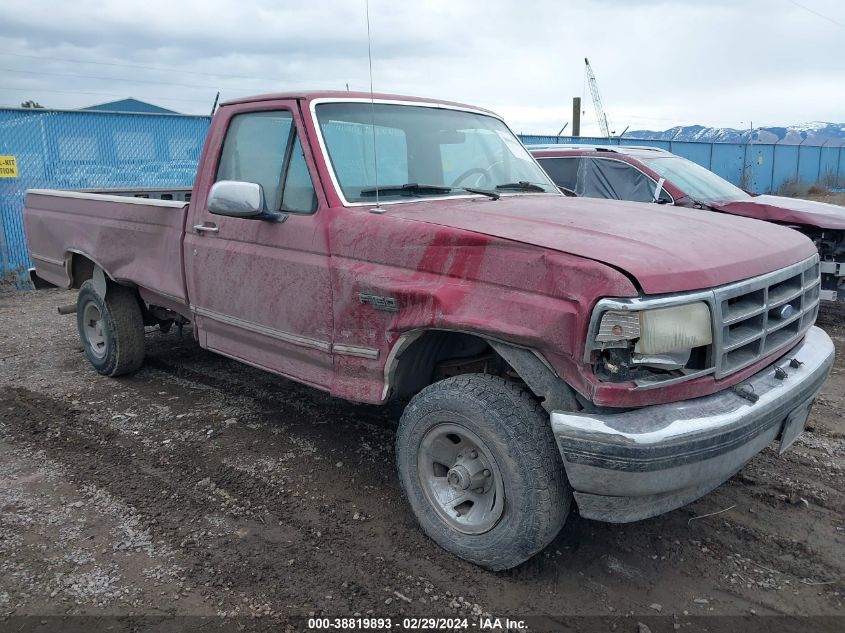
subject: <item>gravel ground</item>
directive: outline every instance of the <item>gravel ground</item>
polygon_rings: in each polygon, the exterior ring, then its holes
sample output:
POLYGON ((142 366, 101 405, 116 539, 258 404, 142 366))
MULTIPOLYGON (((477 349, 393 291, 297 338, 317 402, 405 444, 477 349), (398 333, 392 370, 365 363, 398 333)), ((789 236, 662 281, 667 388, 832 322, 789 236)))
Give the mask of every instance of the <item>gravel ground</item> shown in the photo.
POLYGON ((113 380, 95 374, 80 351, 73 318, 56 315, 55 306, 75 301, 74 292, 48 290, 0 296, 0 622, 11 616, 245 616, 238 622, 289 622, 299 616, 468 616, 491 615, 606 616, 634 631, 648 617, 659 616, 677 630, 700 616, 845 616, 845 425, 842 414, 845 391, 845 328, 837 316, 823 321, 840 350, 835 369, 814 409, 807 430, 783 457, 767 448, 731 480, 698 502, 660 517, 628 525, 608 525, 571 516, 558 538, 541 554, 509 573, 489 573, 447 555, 419 531, 402 498, 394 471, 393 436, 400 410, 351 404, 201 350, 187 334, 148 332, 146 365, 134 376, 113 380))

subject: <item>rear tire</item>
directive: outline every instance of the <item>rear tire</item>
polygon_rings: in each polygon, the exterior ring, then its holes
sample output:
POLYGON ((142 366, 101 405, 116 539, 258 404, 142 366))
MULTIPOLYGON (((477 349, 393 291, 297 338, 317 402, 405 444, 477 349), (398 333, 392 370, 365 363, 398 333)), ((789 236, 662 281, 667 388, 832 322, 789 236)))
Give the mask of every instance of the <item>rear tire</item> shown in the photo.
POLYGON ((82 283, 77 300, 77 326, 84 352, 90 363, 100 374, 108 376, 118 376, 136 371, 142 364, 144 359, 144 326, 142 312, 134 291, 129 288, 109 282, 105 299, 98 294, 92 280, 82 283))
POLYGON ((548 545, 561 529, 570 509, 572 494, 551 429, 548 415, 530 394, 516 385, 494 376, 471 374, 449 378, 429 386, 412 399, 401 419, 397 433, 396 453, 401 485, 415 515, 425 533, 447 551, 490 570, 502 570, 517 566, 548 545))

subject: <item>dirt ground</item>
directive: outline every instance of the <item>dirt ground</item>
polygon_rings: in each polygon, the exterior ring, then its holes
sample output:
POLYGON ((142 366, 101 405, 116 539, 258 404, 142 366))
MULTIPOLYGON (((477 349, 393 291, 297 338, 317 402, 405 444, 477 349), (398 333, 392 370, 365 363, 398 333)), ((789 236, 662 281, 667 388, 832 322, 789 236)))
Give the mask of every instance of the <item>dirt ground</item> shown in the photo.
POLYGON ((840 350, 835 369, 816 405, 806 431, 783 457, 767 448, 730 481, 696 503, 660 517, 628 525, 608 525, 571 516, 557 539, 542 553, 513 571, 492 574, 447 555, 419 531, 402 497, 394 470, 393 431, 400 411, 351 404, 201 350, 187 334, 148 332, 145 368, 129 378, 109 379, 96 375, 81 352, 73 316, 58 316, 55 307, 75 300, 73 291, 44 290, 0 295, 0 627, 7 616, 87 615, 248 616, 275 622, 297 616, 476 616, 480 615, 616 616, 631 629, 648 616, 663 616, 676 631, 697 616, 742 615, 845 616, 845 421, 845 321, 833 316, 824 323, 840 350))

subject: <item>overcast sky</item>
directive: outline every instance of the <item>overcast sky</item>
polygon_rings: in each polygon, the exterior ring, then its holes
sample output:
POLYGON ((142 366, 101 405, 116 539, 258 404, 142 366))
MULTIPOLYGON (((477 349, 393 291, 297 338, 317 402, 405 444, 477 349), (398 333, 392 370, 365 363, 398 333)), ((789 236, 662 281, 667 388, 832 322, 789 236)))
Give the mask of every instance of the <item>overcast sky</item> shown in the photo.
MULTIPOLYGON (((590 57, 612 129, 659 129, 694 123, 724 127, 792 124, 813 121, 845 122, 845 4, 840 0, 556 0, 370 0, 374 83, 376 91, 445 98, 490 108, 504 115, 515 131, 552 134, 571 118, 571 97, 584 96, 583 135, 598 132, 592 102, 584 80, 584 57, 590 57)), ((4 0, 0 5, 0 105, 14 105, 31 98, 48 107, 77 108, 131 95, 184 113, 209 113, 217 89, 223 99, 249 94, 305 88, 369 90, 365 0, 160 0, 96 2, 89 0, 4 0)))

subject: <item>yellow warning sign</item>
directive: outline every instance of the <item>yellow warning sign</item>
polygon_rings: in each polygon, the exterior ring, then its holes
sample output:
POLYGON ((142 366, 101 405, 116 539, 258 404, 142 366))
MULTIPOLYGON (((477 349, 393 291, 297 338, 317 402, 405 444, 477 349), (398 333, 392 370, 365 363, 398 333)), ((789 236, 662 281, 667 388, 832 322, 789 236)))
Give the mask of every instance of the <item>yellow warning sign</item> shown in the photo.
POLYGON ((15 156, 0 156, 0 178, 18 178, 18 170, 15 156))

